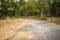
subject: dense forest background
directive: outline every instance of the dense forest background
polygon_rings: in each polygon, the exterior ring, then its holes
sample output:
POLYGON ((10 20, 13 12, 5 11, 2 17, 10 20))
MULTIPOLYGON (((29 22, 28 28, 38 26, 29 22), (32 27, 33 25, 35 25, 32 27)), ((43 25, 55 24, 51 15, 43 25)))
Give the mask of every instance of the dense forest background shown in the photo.
POLYGON ((33 16, 46 17, 59 17, 60 15, 60 0, 0 0, 0 18, 13 17, 27 16, 33 16))

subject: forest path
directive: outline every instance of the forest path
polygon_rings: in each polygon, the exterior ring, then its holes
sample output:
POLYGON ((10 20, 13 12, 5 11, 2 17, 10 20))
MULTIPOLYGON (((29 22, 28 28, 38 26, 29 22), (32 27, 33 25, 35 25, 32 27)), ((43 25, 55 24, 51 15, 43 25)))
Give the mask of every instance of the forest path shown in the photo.
POLYGON ((12 26, 11 24, 8 28, 8 26, 6 27, 1 29, 0 32, 0 40, 60 40, 60 33, 59 35, 60 31, 60 25, 57 25, 53 23, 51 23, 44 21, 45 22, 36 20, 30 19, 25 19, 24 22, 20 23, 18 21, 17 25, 16 23, 14 27, 14 25, 12 26))

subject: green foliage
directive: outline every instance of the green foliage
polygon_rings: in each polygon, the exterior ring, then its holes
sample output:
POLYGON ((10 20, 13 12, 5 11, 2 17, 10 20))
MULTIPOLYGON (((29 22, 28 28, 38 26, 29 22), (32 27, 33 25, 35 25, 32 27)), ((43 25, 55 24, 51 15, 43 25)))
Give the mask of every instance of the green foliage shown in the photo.
POLYGON ((13 0, 9 0, 3 1, 5 0, 0 0, 0 18, 5 17, 9 17, 7 16, 12 17, 26 16, 30 16, 34 15, 32 16, 37 15, 43 17, 52 16, 60 16, 60 0, 54 0, 54 2, 53 3, 49 2, 52 0, 37 0, 39 1, 31 0, 27 1, 23 0, 17 1, 13 0), (43 15, 44 15, 45 16, 43 16, 43 15))

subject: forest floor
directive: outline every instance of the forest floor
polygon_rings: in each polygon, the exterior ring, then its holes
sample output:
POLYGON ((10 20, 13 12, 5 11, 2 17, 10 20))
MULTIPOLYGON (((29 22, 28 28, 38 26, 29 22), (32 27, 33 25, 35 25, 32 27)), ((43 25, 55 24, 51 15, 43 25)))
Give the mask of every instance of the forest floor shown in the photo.
MULTIPOLYGON (((54 28, 58 27, 57 28, 60 28, 60 25, 57 25, 53 23, 49 23, 52 22, 52 20, 48 18, 48 20, 43 20, 43 21, 42 20, 36 20, 36 19, 28 19, 26 18, 25 20, 24 18, 20 18, 20 19, 5 19, 5 20, 0 20, 0 40, 40 40, 39 38, 39 36, 40 38, 44 38, 43 36, 47 36, 47 34, 49 35, 51 35, 48 33, 46 34, 44 30, 46 30, 46 31, 49 30, 50 31, 51 30, 50 27, 48 28, 48 27, 43 27, 44 24, 46 26, 48 25, 48 26, 51 26, 52 25, 52 27, 51 28, 54 29, 54 30, 52 30, 52 34, 54 34, 55 32, 53 33, 53 31, 55 31, 55 29, 54 28), (40 23, 42 23, 41 25, 40 23), (38 28, 37 26, 39 26, 38 28), (36 25, 39 24, 39 25, 36 25), (36 39, 33 38, 36 38, 36 39), (38 23, 36 24, 36 23, 38 23), (32 27, 32 26, 34 26, 32 27), (46 28, 44 29, 44 28, 46 28), (41 32, 41 31, 43 31, 41 32), (52 25, 53 24, 53 25, 52 25), (36 27, 35 26, 36 26, 36 27), (41 26, 41 27, 40 26, 41 26), (52 28, 53 27, 53 28, 52 28), (36 32, 35 32, 36 31, 36 32), (44 33, 43 32, 44 32, 44 33), (35 33, 35 34, 34 34, 35 33), (35 37, 36 36, 36 37, 35 37), (40 36, 41 36, 41 37, 40 36)), ((52 37, 56 36, 56 34, 53 36, 52 37)), ((49 40, 45 38, 45 40, 49 40)), ((51 39, 51 40, 55 40, 55 39, 51 39)), ((41 40, 44 40, 44 39, 41 39, 41 40)), ((60 31, 59 31, 60 32, 60 31)), ((59 33, 58 33, 59 34, 59 33)), ((57 39, 56 40, 57 40, 57 39)))

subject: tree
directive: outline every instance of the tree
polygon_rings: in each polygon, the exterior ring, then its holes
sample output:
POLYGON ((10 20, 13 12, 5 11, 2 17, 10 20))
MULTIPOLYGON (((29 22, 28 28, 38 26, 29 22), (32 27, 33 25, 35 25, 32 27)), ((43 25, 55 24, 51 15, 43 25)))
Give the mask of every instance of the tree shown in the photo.
POLYGON ((60 0, 56 0, 56 3, 55 8, 56 12, 55 16, 60 16, 60 0))
POLYGON ((32 16, 33 14, 33 16, 37 15, 41 17, 47 17, 56 16, 60 16, 60 0, 0 0, 0 18, 3 17, 3 18, 6 17, 13 17, 26 16, 32 16))

